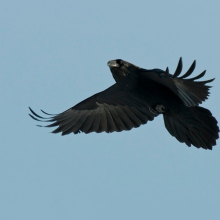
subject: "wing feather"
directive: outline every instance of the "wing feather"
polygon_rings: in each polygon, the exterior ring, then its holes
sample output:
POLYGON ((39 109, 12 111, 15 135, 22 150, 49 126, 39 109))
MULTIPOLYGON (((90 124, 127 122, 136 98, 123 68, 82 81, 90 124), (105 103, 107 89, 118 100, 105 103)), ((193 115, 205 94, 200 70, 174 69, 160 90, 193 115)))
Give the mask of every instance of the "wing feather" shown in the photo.
POLYGON ((106 132, 110 132, 119 131, 115 124, 113 119, 108 109, 109 108, 104 108, 105 113, 107 120, 108 131, 106 132))
POLYGON ((182 70, 182 58, 180 58, 177 66, 176 70, 173 75, 172 78, 175 78, 180 75, 180 74, 182 70))
POLYGON ((94 114, 92 114, 88 113, 88 116, 82 125, 80 129, 81 131, 85 133, 90 133, 88 131, 92 125, 94 118, 94 114))

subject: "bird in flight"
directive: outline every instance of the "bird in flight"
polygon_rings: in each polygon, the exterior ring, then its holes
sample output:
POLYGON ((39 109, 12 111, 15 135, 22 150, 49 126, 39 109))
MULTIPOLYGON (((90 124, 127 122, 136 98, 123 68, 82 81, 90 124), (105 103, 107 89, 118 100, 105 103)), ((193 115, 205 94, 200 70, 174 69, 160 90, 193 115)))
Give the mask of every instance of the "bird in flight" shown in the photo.
POLYGON ((203 81, 196 81, 205 75, 205 71, 193 78, 188 78, 195 69, 196 62, 194 61, 186 73, 180 76, 182 69, 182 59, 180 59, 174 74, 170 74, 168 68, 164 71, 160 69, 144 69, 120 59, 112 60, 107 63, 114 79, 116 83, 105 90, 94 95, 77 104, 69 109, 59 114, 49 114, 41 110, 48 117, 43 117, 37 114, 29 107, 32 114, 28 114, 34 119, 43 122, 51 122, 44 127, 51 127, 58 126, 52 133, 61 133, 65 135, 72 133, 76 134, 81 132, 85 133, 96 132, 96 133, 105 132, 109 133, 132 129, 153 120, 156 116, 163 115, 165 126, 169 133, 176 138, 179 142, 183 142, 190 147, 192 145, 198 148, 211 149, 215 145, 218 138, 219 129, 217 125, 217 121, 209 110, 199 106, 204 101, 208 98, 210 86, 206 85, 215 79, 203 81))

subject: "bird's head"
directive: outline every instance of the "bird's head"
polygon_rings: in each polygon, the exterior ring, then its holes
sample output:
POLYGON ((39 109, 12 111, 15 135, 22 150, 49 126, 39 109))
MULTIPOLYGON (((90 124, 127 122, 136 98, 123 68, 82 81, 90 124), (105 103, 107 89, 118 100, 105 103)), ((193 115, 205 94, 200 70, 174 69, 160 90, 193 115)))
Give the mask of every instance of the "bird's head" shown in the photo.
POLYGON ((107 64, 109 67, 116 82, 124 87, 124 86, 129 89, 133 89, 134 85, 135 86, 138 79, 138 71, 140 68, 126 61, 119 59, 115 59, 117 60, 112 60, 107 63, 107 64))

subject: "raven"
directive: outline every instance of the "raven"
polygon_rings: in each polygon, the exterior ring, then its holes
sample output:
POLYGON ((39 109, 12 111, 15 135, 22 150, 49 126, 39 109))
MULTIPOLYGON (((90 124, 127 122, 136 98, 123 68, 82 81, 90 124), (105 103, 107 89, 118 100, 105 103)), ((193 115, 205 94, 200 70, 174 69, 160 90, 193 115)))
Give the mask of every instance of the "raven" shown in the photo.
POLYGON ((215 145, 218 138, 219 129, 217 125, 217 120, 214 118, 209 110, 199 106, 204 101, 208 98, 210 86, 205 85, 215 79, 203 81, 196 81, 204 76, 206 71, 193 78, 186 78, 191 75, 195 68, 196 62, 194 61, 186 73, 180 76, 182 69, 182 59, 181 57, 173 75, 169 73, 168 67, 165 71, 158 69, 153 69, 147 70, 120 59, 112 60, 107 63, 116 82, 116 83, 105 90, 92 96, 77 104, 71 108, 59 114, 52 115, 40 110, 45 114, 50 116, 45 118, 37 114, 30 108, 31 113, 30 116, 37 121, 52 122, 44 127, 50 127, 59 126, 51 133, 57 133, 62 132, 62 136, 72 133, 76 134, 82 132, 86 133, 95 132, 99 133, 104 131, 110 133, 115 131, 130 130, 151 121, 156 117, 161 114, 163 115, 165 126, 169 133, 173 136, 180 142, 184 142, 189 146, 193 145, 198 148, 211 149, 215 145))

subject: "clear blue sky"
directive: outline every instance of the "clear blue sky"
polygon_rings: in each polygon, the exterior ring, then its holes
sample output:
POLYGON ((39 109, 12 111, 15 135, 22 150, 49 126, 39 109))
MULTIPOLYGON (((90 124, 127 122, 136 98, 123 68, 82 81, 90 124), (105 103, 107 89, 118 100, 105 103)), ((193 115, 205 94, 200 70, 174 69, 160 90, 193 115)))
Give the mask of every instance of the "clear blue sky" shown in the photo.
POLYGON ((4 220, 89 220, 134 220, 139 219, 166 220, 195 220, 220 219, 220 146, 215 146, 213 151, 198 149, 181 144, 166 131, 161 116, 139 128, 126 132, 107 134, 84 134, 63 136, 50 134, 51 129, 35 127, 37 123, 28 116, 28 105, 39 113, 39 108, 51 113, 59 113, 91 95, 102 90, 115 83, 107 65, 107 61, 118 58, 124 59, 144 68, 158 68, 165 69, 168 65, 171 73, 175 70, 179 57, 183 57, 184 71, 188 69, 194 59, 198 60, 195 75, 207 68, 207 74, 204 79, 217 78, 212 84, 211 96, 203 105, 211 110, 214 116, 220 121, 220 88, 219 55, 220 47, 220 26, 219 1, 168 1, 61 1, 10 1, 2 0, 0 10, 0 101, 1 105, 0 164, 0 218, 4 220))

